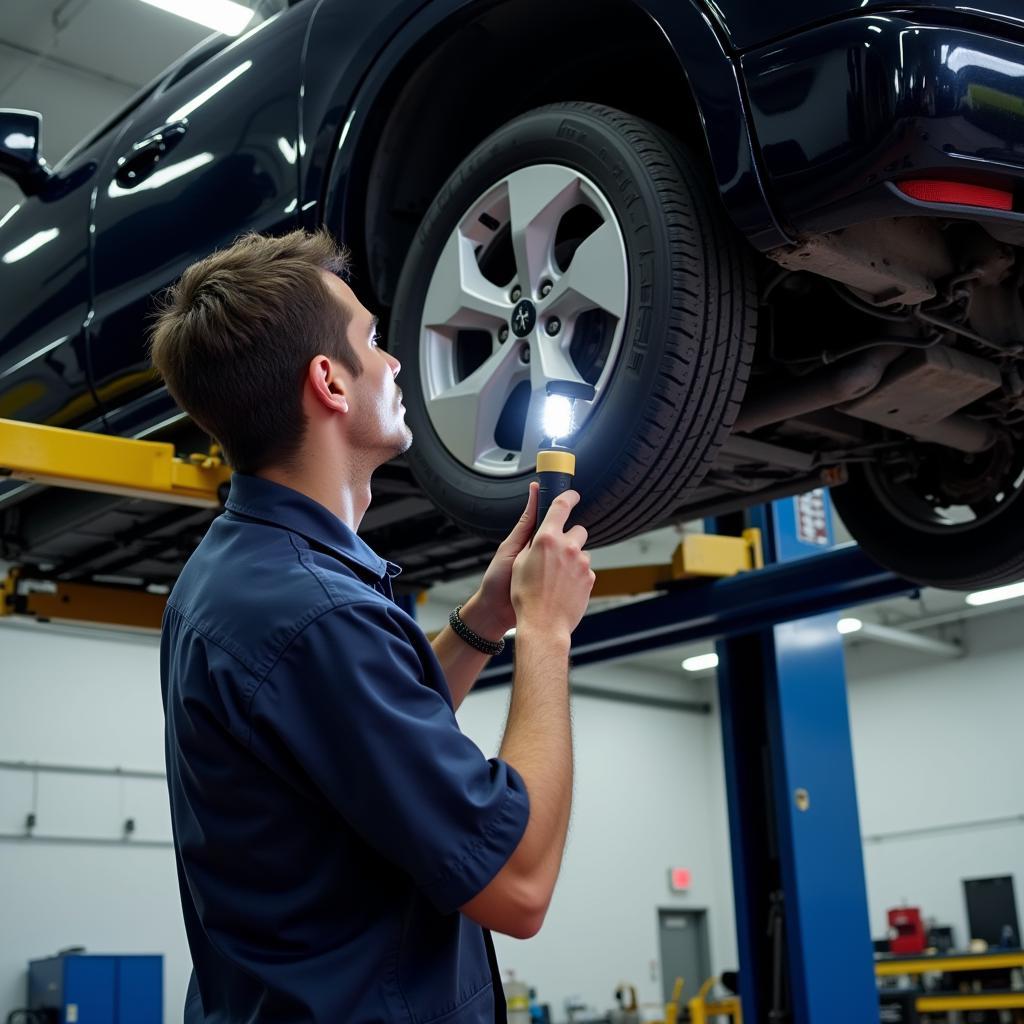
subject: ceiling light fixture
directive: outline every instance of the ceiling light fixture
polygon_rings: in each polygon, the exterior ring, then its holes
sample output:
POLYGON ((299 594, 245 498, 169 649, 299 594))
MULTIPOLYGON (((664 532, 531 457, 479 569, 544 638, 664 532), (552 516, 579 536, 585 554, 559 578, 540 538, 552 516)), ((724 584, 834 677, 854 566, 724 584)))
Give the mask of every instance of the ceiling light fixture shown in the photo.
POLYGON ((698 672, 716 669, 720 661, 716 652, 711 653, 694 656, 686 659, 681 664, 683 669, 689 672, 698 672))
POLYGON ((837 629, 839 633, 845 635, 857 632, 863 629, 864 625, 861 619, 853 617, 843 617, 837 623, 837 629))
POLYGON ((1024 597, 1024 581, 1000 587, 968 594, 965 599, 967 604, 973 606, 981 606, 1021 597, 1024 597))
POLYGON ((143 2, 203 26, 231 36, 237 36, 245 29, 255 15, 253 10, 234 0, 141 0, 143 2))

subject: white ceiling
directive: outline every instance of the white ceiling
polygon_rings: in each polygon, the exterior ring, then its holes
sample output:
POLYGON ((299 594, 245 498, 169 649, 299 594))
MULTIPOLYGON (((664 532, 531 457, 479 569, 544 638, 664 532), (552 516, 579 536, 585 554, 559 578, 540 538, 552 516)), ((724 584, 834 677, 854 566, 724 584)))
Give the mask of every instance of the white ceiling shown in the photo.
MULTIPOLYGON (((93 128, 121 107, 135 91, 210 33, 204 28, 137 0, 0 0, 0 106, 38 110, 43 116, 42 151, 53 164, 93 128)), ((927 589, 918 600, 904 598, 883 602, 858 615, 896 626, 944 612, 966 611, 962 595, 927 589)), ((680 529, 667 529, 594 553, 594 566, 645 564, 668 560, 680 536, 680 529)), ((464 580, 435 587, 422 611, 425 626, 444 620, 449 608, 470 593, 476 581, 464 580)), ((707 643, 692 648, 656 651, 636 661, 679 677, 681 656, 711 648, 707 643)), ((20 194, 7 180, 0 178, 0 216, 20 200, 20 194)), ((838 540, 849 539, 839 524, 838 540)), ((1004 611, 1006 605, 993 605, 991 611, 1004 611)))

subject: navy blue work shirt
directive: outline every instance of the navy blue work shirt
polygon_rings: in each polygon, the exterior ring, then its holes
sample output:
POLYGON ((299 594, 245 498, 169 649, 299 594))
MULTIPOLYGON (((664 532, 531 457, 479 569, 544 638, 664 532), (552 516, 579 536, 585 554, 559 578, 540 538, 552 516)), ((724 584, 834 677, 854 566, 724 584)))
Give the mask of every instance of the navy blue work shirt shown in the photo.
POLYGON ((514 852, 527 824, 528 798, 521 776, 501 760, 487 760, 458 727, 444 674, 423 631, 392 599, 391 578, 400 570, 383 560, 330 511, 302 494, 259 477, 235 474, 226 506, 182 571, 167 603, 161 646, 168 786, 181 897, 194 970, 184 1019, 222 1024, 361 1024, 365 1022, 488 1024, 505 1013, 488 933, 457 910, 486 886, 514 852))

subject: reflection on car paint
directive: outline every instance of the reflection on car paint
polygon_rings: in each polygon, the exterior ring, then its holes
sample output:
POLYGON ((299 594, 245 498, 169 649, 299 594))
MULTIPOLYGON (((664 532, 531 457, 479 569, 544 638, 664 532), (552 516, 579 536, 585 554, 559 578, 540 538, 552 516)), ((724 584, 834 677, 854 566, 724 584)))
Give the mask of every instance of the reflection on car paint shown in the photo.
POLYGON ((3 255, 2 260, 5 264, 10 264, 27 257, 58 236, 60 232, 58 228, 54 227, 34 234, 14 247, 3 255))
POLYGON ((253 60, 247 60, 226 74, 181 107, 168 116, 167 121, 172 122, 182 120, 186 118, 227 86, 247 71, 253 66, 253 60))
POLYGON ((111 198, 135 194, 147 190, 157 189, 166 185, 210 163, 214 160, 214 155, 208 151, 175 163, 162 167, 154 172, 142 182, 129 188, 125 188, 118 184, 116 180, 111 180, 107 189, 107 195, 111 198))

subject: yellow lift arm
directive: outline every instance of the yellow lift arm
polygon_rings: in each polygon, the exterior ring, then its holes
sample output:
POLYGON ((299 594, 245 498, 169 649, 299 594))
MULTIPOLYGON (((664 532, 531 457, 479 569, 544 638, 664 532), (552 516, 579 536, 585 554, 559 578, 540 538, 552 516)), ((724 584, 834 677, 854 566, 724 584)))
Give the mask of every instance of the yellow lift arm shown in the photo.
POLYGON ((36 579, 23 567, 13 567, 0 585, 0 617, 16 615, 29 617, 41 621, 53 621, 154 630, 159 630, 167 598, 166 594, 155 594, 136 588, 36 579))
POLYGON ((219 507, 221 487, 229 482, 231 470, 215 452, 180 459, 170 443, 103 435, 57 427, 0 419, 0 477, 42 484, 204 507, 219 507))

